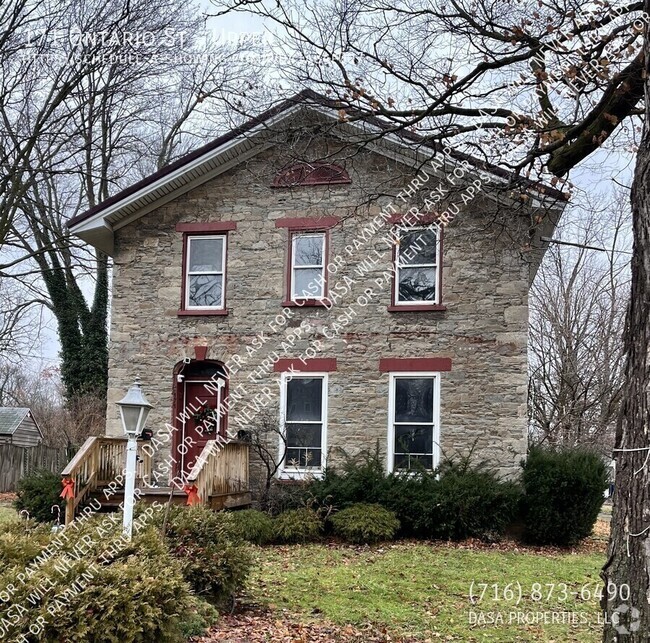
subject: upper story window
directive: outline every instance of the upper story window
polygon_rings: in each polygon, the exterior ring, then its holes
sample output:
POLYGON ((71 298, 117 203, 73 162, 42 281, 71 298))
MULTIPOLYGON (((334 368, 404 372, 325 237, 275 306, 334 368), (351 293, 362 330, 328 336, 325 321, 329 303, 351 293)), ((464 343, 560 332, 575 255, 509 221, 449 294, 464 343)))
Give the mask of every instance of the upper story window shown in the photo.
POLYGON ((227 244, 227 235, 187 235, 186 240, 184 275, 184 310, 223 310, 225 306, 225 279, 227 244))
POLYGON ((411 374, 391 374, 389 400, 389 431, 388 446, 390 470, 416 470, 420 468, 431 470, 439 464, 439 375, 434 373, 413 373, 411 374))
POLYGON ((226 286, 228 235, 238 227, 235 221, 210 221, 208 222, 185 222, 176 224, 176 232, 183 234, 183 255, 181 298, 181 305, 177 315, 184 316, 205 315, 210 316, 227 315, 226 302, 226 286))
POLYGON ((395 254, 395 273, 394 306, 435 305, 440 303, 439 271, 440 265, 440 246, 439 233, 435 228, 428 227, 424 228, 410 228, 399 232, 399 240, 395 254))
POLYGON ((327 236, 326 232, 301 232, 292 234, 291 241, 290 274, 290 299, 294 302, 303 302, 311 300, 322 300, 325 296, 325 275, 327 236))
POLYGON ((339 222, 339 218, 335 216, 323 216, 319 217, 291 217, 276 219, 275 224, 276 228, 287 228, 288 249, 284 306, 324 306, 328 295, 327 272, 330 232, 339 222))

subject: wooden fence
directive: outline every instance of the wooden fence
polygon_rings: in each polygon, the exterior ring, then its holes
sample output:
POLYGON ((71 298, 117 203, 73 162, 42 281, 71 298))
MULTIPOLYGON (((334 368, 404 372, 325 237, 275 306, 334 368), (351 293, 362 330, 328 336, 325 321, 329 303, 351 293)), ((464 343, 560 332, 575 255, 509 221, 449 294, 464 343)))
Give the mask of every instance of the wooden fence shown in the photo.
POLYGON ((64 469, 74 452, 65 448, 57 448, 40 445, 32 447, 23 447, 7 444, 0 444, 0 492, 15 491, 17 483, 21 478, 38 469, 45 469, 58 474, 64 469))

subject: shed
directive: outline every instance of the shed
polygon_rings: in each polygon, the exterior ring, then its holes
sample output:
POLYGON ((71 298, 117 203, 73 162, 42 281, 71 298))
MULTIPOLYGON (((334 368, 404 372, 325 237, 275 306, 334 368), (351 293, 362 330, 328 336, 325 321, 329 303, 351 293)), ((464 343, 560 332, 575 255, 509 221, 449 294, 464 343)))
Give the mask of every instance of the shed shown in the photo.
POLYGON ((12 444, 17 446, 28 447, 35 446, 41 443, 43 439, 42 432, 29 408, 20 408, 0 407, 0 444, 12 444))

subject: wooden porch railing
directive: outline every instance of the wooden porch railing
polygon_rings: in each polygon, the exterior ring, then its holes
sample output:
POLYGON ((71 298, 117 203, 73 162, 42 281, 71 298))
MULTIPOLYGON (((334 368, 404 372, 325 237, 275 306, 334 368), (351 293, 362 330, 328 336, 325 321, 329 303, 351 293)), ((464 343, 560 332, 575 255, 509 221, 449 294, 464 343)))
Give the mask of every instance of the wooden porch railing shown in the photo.
MULTIPOLYGON (((67 501, 65 523, 67 525, 74 520, 75 511, 88 495, 100 487, 106 487, 112 483, 116 484, 116 488, 122 488, 124 483, 123 476, 127 442, 126 438, 98 437, 89 437, 61 474, 62 478, 72 480, 74 496, 67 501)), ((136 487, 143 487, 145 480, 149 480, 152 472, 152 464, 151 457, 142 449, 146 442, 138 443, 138 462, 136 470, 136 487)))
POLYGON ((248 493, 250 489, 249 482, 249 457, 250 447, 249 443, 234 440, 224 444, 214 439, 207 443, 187 479, 188 486, 196 485, 200 503, 210 505, 216 497, 223 497, 235 494, 248 493))

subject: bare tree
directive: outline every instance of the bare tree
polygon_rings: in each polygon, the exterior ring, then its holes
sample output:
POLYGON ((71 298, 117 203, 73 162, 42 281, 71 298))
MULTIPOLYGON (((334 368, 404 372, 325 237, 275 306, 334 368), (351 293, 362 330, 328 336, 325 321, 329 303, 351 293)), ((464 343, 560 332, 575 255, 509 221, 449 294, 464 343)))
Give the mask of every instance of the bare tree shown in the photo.
POLYGON ((252 465, 260 470, 260 475, 252 476, 253 479, 259 480, 259 488, 255 491, 256 499, 261 509, 273 513, 278 513, 291 506, 305 503, 304 490, 311 478, 303 474, 296 476, 292 484, 278 484, 278 474, 282 468, 290 471, 292 467, 308 467, 312 457, 307 442, 303 442, 300 431, 291 431, 291 444, 289 444, 286 427, 281 422, 277 414, 270 411, 262 411, 248 429, 239 433, 238 438, 249 443, 253 454, 252 465))
POLYGON ((5 212, 4 261, 0 261, 0 278, 18 280, 34 301, 45 302, 57 321, 61 348, 61 372, 67 398, 105 395, 107 375, 107 334, 109 263, 106 254, 91 250, 69 236, 66 221, 181 154, 219 126, 219 96, 238 92, 242 83, 254 73, 238 45, 211 42, 203 30, 203 18, 196 5, 179 0, 92 1, 84 4, 69 0, 54 4, 30 0, 13 1, 5 14, 4 34, 16 47, 5 51, 3 92, 0 101, 0 148, 6 155, 0 162, 12 170, 2 175, 7 187, 1 191, 0 212, 5 212))
POLYGON ((248 430, 239 432, 238 438, 249 443, 254 457, 252 465, 260 469, 261 475, 252 477, 259 481, 259 488, 256 493, 258 502, 262 510, 269 511, 273 509, 271 499, 273 486, 278 472, 284 462, 287 450, 286 432, 280 424, 278 416, 269 410, 261 413, 248 430))
POLYGON ((64 447, 79 447, 88 436, 103 434, 105 420, 105 403, 101 398, 88 395, 66 402, 59 370, 55 367, 49 367, 34 373, 26 370, 23 364, 14 364, 3 362, 0 366, 0 406, 23 407, 31 409, 43 433, 44 443, 49 446, 64 447))
POLYGON ((533 442, 564 446, 591 445, 609 458, 612 453, 616 423, 622 394, 624 358, 623 336, 625 315, 629 294, 629 254, 624 251, 630 212, 623 201, 618 199, 599 208, 589 203, 578 209, 578 218, 558 229, 556 236, 576 245, 551 245, 539 270, 530 295, 530 322, 529 351, 530 371, 529 396, 530 437, 533 442), (603 253, 593 248, 607 249, 603 253))
POLYGON ((650 500, 650 437, 647 428, 650 417, 650 225, 650 39, 647 34, 650 0, 585 3, 580 0, 534 1, 450 0, 442 3, 425 0, 299 0, 283 0, 271 3, 260 0, 211 0, 220 11, 249 11, 265 19, 276 31, 286 54, 281 78, 292 87, 321 88, 339 108, 342 121, 381 117, 390 124, 380 135, 417 131, 427 142, 447 141, 521 174, 537 177, 552 174, 551 184, 567 186, 567 174, 595 152, 617 143, 632 146, 643 115, 645 124, 636 157, 637 163, 632 196, 634 243, 631 274, 631 299, 625 331, 625 369, 622 402, 616 441, 616 485, 610 554, 602 575, 607 587, 630 587, 629 601, 623 601, 618 593, 605 593, 604 642, 612 643, 626 627, 630 643, 645 641, 650 628, 650 527, 647 509, 650 500), (632 607, 640 611, 640 619, 632 625, 632 607), (617 610, 622 601, 627 603, 627 611, 617 610))

